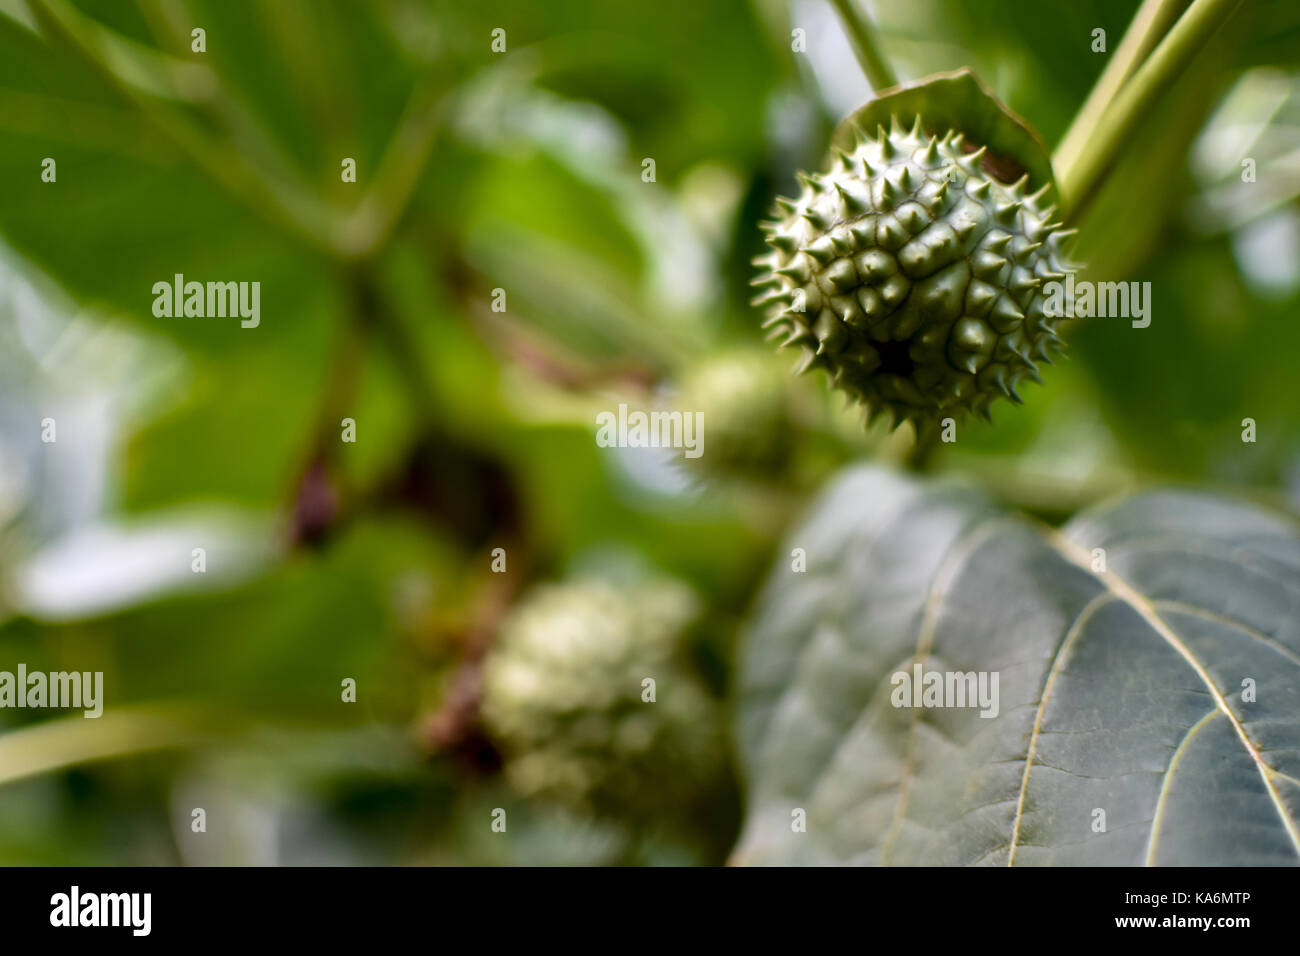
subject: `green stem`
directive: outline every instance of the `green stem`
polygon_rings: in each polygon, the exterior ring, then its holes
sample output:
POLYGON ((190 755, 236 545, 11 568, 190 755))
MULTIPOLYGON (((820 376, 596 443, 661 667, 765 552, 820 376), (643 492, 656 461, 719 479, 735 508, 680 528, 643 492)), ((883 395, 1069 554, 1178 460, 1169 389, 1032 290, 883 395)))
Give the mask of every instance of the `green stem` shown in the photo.
POLYGON ((191 747, 229 729, 232 721, 206 709, 192 705, 153 705, 116 708, 97 719, 87 719, 80 714, 45 721, 0 735, 0 786, 24 778, 96 761, 121 758, 159 750, 191 747))
POLYGON ((1209 38, 1235 10, 1241 0, 1195 0, 1129 81, 1122 87, 1092 128, 1076 135, 1085 138, 1087 145, 1077 156, 1065 156, 1058 171, 1058 183, 1064 214, 1075 221, 1092 198, 1139 125, 1162 95, 1167 92, 1209 38))
MULTIPOLYGON (((338 431, 342 417, 347 417, 356 402, 367 354, 368 336, 371 324, 366 317, 353 313, 342 316, 335 331, 335 338, 325 374, 316 431, 311 451, 313 457, 318 454, 332 459, 339 451, 338 431)), ((339 277, 343 287, 352 290, 352 276, 345 272, 339 277)), ((357 297, 353 296, 352 306, 357 304, 357 297)))
POLYGON ((404 213, 433 152, 437 135, 441 128, 447 101, 432 77, 427 77, 412 93, 398 126, 384 152, 370 188, 358 206, 340 225, 335 244, 350 258, 358 260, 372 256, 387 240, 404 213))
POLYGON ((1123 38, 1057 147, 1054 159, 1060 168, 1072 167, 1086 149, 1088 141, 1098 123, 1119 91, 1165 34, 1186 5, 1187 0, 1146 0, 1134 16, 1123 38))
POLYGON ((848 35, 855 54, 875 93, 898 84, 898 78, 882 52, 878 42, 875 29, 869 18, 854 6, 853 0, 831 0, 841 19, 848 35))
POLYGON ((313 248, 330 255, 338 254, 329 242, 334 214, 298 183, 276 178, 258 168, 227 143, 215 139, 184 115, 143 92, 119 72, 121 65, 107 52, 106 33, 67 0, 30 0, 30 9, 46 34, 58 37, 138 111, 141 117, 183 153, 197 168, 273 226, 284 229, 313 248))
POLYGON ((916 434, 912 445, 903 458, 902 464, 907 470, 922 473, 930 470, 933 462, 933 455, 939 444, 939 431, 936 427, 916 434))
POLYGON ((410 395, 413 413, 423 430, 432 431, 437 425, 437 401, 436 390, 425 365, 419 344, 387 297, 372 262, 355 265, 350 277, 353 314, 362 329, 374 329, 377 339, 387 350, 410 395))

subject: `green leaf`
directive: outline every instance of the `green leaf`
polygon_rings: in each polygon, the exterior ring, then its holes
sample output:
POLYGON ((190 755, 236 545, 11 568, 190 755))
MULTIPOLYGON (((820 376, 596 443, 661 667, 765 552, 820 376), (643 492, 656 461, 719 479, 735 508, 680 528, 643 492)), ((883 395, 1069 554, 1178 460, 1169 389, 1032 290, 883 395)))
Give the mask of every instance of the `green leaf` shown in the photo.
POLYGON ((1154 865, 1295 864, 1300 856, 1300 540, 1293 522, 1242 503, 1184 491, 1149 492, 1076 518, 1059 531, 999 511, 977 492, 955 484, 919 483, 887 471, 866 467, 841 478, 787 545, 807 553, 807 573, 795 573, 785 556, 765 590, 750 637, 742 687, 740 733, 747 774, 749 814, 736 859, 757 864, 828 864, 1154 865), (998 674, 997 714, 985 719, 978 707, 892 707, 895 673, 926 671, 998 674), (1255 700, 1243 700, 1247 679, 1256 685, 1255 700), (806 812, 806 832, 796 832, 799 808, 806 812))
POLYGON ((880 126, 889 127, 893 117, 908 128, 919 115, 924 130, 939 137, 950 129, 964 133, 972 147, 986 146, 998 177, 1012 183, 1027 171, 1034 187, 1054 182, 1050 157, 1038 134, 1001 102, 967 68, 948 74, 936 75, 918 83, 900 86, 864 104, 837 127, 832 139, 833 146, 846 149, 853 148, 855 126, 871 134, 880 126))

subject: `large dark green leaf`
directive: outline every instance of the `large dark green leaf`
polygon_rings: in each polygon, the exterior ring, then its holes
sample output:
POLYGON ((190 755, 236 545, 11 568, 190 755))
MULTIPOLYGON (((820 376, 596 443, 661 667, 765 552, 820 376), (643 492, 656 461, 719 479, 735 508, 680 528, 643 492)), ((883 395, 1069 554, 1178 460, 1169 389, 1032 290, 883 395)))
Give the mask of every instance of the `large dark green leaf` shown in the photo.
POLYGON ((749 815, 737 859, 753 863, 1028 864, 1295 864, 1300 854, 1300 539, 1292 522, 1241 503, 1188 492, 1154 491, 1077 518, 1059 532, 998 511, 976 492, 951 484, 920 484, 886 471, 862 468, 837 482, 789 544, 807 551, 807 573, 795 573, 785 557, 767 587, 748 646, 740 726, 749 787, 749 815), (997 716, 985 719, 976 708, 895 708, 891 676, 919 662, 925 671, 997 673, 1000 690, 997 716), (794 832, 798 809, 806 811, 807 832, 794 832), (1243 700, 1247 680, 1257 687, 1254 702, 1243 700))

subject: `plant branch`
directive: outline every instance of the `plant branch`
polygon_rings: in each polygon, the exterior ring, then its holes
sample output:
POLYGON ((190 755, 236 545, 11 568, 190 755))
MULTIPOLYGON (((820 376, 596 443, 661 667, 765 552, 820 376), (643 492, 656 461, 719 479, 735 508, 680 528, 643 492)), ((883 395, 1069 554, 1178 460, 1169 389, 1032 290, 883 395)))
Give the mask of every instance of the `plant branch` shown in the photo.
POLYGON ((1096 126, 1119 91, 1165 34, 1186 5, 1186 0, 1144 0, 1125 33, 1123 38, 1057 147, 1054 158, 1058 166, 1065 168, 1073 166, 1085 149, 1096 126))
POLYGON ((231 731, 231 720, 196 705, 156 704, 115 708, 96 720, 87 720, 81 715, 47 720, 0 735, 0 786, 25 778, 96 761, 124 758, 158 750, 192 747, 217 733, 231 731))
POLYGON ((329 245, 331 211, 297 183, 270 178, 238 152, 211 137, 179 111, 167 107, 119 72, 120 66, 107 51, 104 34, 93 21, 64 0, 31 0, 30 8, 45 32, 63 40, 123 98, 133 105, 145 121, 181 151, 195 167, 268 222, 287 231, 310 246, 332 255, 337 252, 329 245))
POLYGON ((907 452, 902 461, 903 467, 910 471, 923 472, 930 470, 933 462, 933 455, 939 444, 939 428, 933 428, 916 432, 912 445, 907 452))
POLYGON ((298 191, 313 196, 313 191, 294 170, 292 161, 261 122, 214 69, 197 66, 190 55, 192 17, 180 0, 136 0, 136 4, 152 33, 162 56, 173 64, 173 69, 202 70, 202 84, 192 80, 191 85, 202 94, 192 97, 195 106, 203 107, 212 119, 215 128, 224 129, 236 151, 265 179, 270 178, 274 187, 277 182, 291 182, 298 191))
POLYGON ((318 417, 315 447, 328 453, 330 458, 338 450, 338 432, 342 418, 346 417, 356 400, 366 356, 368 323, 356 315, 344 315, 336 325, 335 336, 324 378, 324 391, 318 417))
POLYGON ((334 244, 350 257, 358 260, 368 257, 381 248, 402 216, 428 162, 444 115, 446 97, 429 77, 413 91, 397 128, 383 154, 373 182, 357 207, 339 225, 334 244))
POLYGON ((422 351, 401 318, 388 301, 371 264, 359 264, 351 273, 351 293, 354 320, 364 328, 371 328, 386 348, 409 392, 413 411, 423 429, 428 430, 436 425, 436 391, 421 358, 422 351))
POLYGON ((1063 211, 1067 218, 1075 221, 1091 199, 1140 123, 1163 94, 1167 92, 1209 38, 1237 8, 1241 0, 1195 0, 1129 81, 1123 86, 1093 127, 1076 134, 1087 142, 1087 147, 1057 171, 1063 211))
POLYGON ((873 90, 877 95, 881 90, 898 85, 898 78, 885 57, 878 42, 875 27, 867 16, 855 7, 853 0, 831 0, 844 26, 855 54, 873 90))

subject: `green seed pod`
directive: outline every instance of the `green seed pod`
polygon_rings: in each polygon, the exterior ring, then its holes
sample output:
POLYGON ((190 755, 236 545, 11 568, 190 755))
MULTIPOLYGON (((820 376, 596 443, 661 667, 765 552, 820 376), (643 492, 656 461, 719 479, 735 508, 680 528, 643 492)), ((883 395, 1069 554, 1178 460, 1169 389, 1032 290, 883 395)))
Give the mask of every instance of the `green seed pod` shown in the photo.
POLYGON ((753 284, 763 290, 754 303, 766 307, 772 337, 805 353, 800 369, 824 368, 834 385, 868 408, 872 419, 887 411, 896 423, 910 419, 919 432, 932 428, 941 418, 972 412, 988 420, 990 405, 1002 395, 1020 403, 1017 387, 1025 378, 1038 382, 1038 361, 1051 362, 1050 351, 1061 344, 1043 287, 1073 271, 1061 247, 1072 233, 1051 220, 1055 208, 1042 202, 1049 185, 1027 195, 1028 175, 1009 185, 985 171, 985 149, 970 150, 961 133, 926 136, 919 116, 912 130, 879 128, 875 139, 859 131, 852 150, 838 150, 828 173, 800 177, 804 188, 797 200, 777 199, 776 221, 763 224, 771 251, 755 261, 762 271, 753 284))
POLYGON ((682 634, 698 612, 694 597, 684 585, 669 581, 627 588, 595 580, 541 586, 532 592, 505 623, 484 670, 483 718, 505 753, 507 778, 523 795, 551 800, 576 811, 628 819, 654 819, 695 802, 722 761, 717 706, 679 657, 682 634), (654 701, 647 701, 647 679, 653 679, 654 701))
POLYGON ((704 439, 701 457, 685 461, 708 475, 722 477, 770 475, 781 470, 789 455, 794 437, 791 386, 787 372, 768 354, 750 349, 711 356, 686 368, 672 405, 688 413, 701 412, 704 439))

